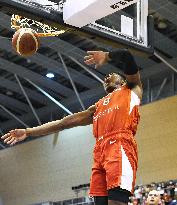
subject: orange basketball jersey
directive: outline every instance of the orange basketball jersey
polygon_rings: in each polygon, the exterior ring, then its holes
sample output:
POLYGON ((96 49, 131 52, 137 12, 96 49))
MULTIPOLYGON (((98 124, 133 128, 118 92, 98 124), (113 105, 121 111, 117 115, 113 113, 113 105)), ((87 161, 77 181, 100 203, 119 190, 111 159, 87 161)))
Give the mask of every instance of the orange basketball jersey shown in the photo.
POLYGON ((128 131, 132 132, 133 135, 135 135, 137 129, 137 125, 139 121, 139 116, 138 107, 140 103, 140 100, 136 94, 125 86, 115 90, 111 93, 99 100, 96 104, 96 112, 94 113, 93 122, 93 130, 95 138, 99 138, 103 136, 109 135, 121 132, 122 131, 128 131))
POLYGON ((135 183, 137 166, 138 162, 137 147, 136 142, 134 138, 139 120, 139 114, 138 109, 140 102, 140 100, 136 94, 125 86, 114 91, 98 101, 96 104, 96 111, 93 118, 93 129, 94 135, 96 139, 96 143, 94 149, 94 161, 92 169, 92 173, 90 191, 90 196, 107 196, 107 190, 120 186, 123 189, 125 189, 133 193, 135 183))

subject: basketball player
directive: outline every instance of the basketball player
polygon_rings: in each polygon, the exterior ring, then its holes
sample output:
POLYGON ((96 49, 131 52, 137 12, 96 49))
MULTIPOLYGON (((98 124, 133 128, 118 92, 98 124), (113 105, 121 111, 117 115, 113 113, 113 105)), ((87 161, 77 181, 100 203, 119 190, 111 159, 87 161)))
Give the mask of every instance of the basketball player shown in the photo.
POLYGON ((146 205, 157 205, 161 204, 160 195, 158 192, 159 191, 153 190, 149 192, 146 202, 146 205))
POLYGON ((134 138, 139 120, 138 106, 142 97, 142 87, 140 79, 140 75, 137 66, 133 57, 129 51, 125 49, 119 49, 111 52, 95 51, 87 51, 88 55, 84 58, 87 65, 95 64, 96 68, 108 62, 114 63, 116 65, 121 65, 124 75, 117 73, 112 73, 106 76, 103 85, 107 95, 101 99, 94 105, 88 108, 87 110, 70 115, 60 120, 53 121, 36 127, 24 129, 16 129, 10 131, 2 137, 5 143, 12 145, 19 141, 23 140, 29 136, 35 136, 46 135, 77 126, 81 126, 91 124, 93 123, 93 130, 96 141, 94 149, 94 161, 92 171, 90 191, 90 195, 94 197, 96 205, 127 205, 129 197, 134 190, 134 188, 137 166, 137 146, 134 138))

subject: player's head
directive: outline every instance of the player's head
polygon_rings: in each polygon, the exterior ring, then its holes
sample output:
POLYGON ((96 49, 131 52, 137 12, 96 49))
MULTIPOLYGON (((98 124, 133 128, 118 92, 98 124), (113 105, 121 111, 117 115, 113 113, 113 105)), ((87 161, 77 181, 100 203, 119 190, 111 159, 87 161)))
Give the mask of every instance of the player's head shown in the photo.
POLYGON ((122 86, 126 84, 127 83, 126 81, 126 77, 123 75, 119 73, 111 73, 107 75, 106 74, 104 81, 104 88, 107 93, 109 93, 113 91, 113 90, 122 86))
POLYGON ((160 204, 160 194, 157 192, 159 191, 153 190, 149 192, 146 202, 148 202, 145 204, 150 205, 156 205, 160 204))

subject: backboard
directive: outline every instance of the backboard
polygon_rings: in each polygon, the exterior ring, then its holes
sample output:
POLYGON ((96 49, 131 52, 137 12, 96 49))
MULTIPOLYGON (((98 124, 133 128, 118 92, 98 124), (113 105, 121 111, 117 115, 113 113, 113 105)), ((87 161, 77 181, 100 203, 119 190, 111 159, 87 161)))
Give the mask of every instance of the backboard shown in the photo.
MULTIPOLYGON (((42 22, 44 22, 62 29, 88 37, 94 38, 98 40, 108 44, 114 47, 128 47, 139 53, 140 51, 140 55, 153 55, 153 24, 152 20, 148 15, 148 0, 126 0, 122 1, 110 0, 89 0, 93 2, 96 1, 102 2, 102 5, 104 1, 108 2, 111 1, 110 5, 114 11, 110 14, 106 16, 99 17, 99 19, 96 18, 94 22, 90 22, 90 18, 89 23, 81 27, 77 27, 77 24, 71 24, 66 23, 63 18, 64 14, 64 8, 67 2, 72 0, 50 0, 0 0, 0 4, 4 6, 4 8, 23 16, 26 16, 32 19, 36 19, 42 22), (129 6, 129 4, 124 5, 126 1, 127 2, 131 2, 129 6)), ((79 21, 84 14, 89 19, 90 14, 79 11, 81 17, 77 19, 79 21)), ((94 12, 99 12, 100 7, 97 7, 94 12)), ((72 2, 80 2, 78 0, 72 2)), ((79 5, 75 4, 76 8, 79 5)), ((80 0, 80 1, 84 2, 86 1, 80 0)))
POLYGON ((123 38, 124 37, 128 39, 133 40, 143 46, 148 46, 147 28, 148 26, 147 22, 148 12, 148 0, 123 0, 119 1, 115 0, 89 0, 85 1, 81 0, 67 0, 64 5, 63 10, 63 16, 64 22, 73 26, 80 27, 86 26, 98 28, 100 30, 105 30, 108 32, 113 33, 123 38))

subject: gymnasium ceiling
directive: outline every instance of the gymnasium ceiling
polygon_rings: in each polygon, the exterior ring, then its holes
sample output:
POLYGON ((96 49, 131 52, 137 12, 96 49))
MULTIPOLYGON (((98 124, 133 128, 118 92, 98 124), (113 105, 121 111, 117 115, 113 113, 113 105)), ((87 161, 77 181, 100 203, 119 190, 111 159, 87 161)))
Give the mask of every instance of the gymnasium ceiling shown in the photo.
MULTIPOLYGON (((63 105, 72 112, 77 112, 83 109, 74 91, 68 76, 65 70, 62 62, 60 56, 61 55, 64 62, 77 89, 80 98, 85 108, 91 105, 104 95, 104 91, 100 82, 87 72, 84 68, 89 69, 101 79, 104 79, 104 75, 110 72, 118 70, 112 65, 108 65, 98 70, 86 66, 83 62, 83 58, 86 54, 86 50, 93 50, 99 48, 112 49, 111 45, 100 43, 93 37, 88 38, 71 33, 67 33, 63 34, 59 37, 50 37, 41 40, 41 45, 39 51, 35 55, 28 58, 24 58, 16 54, 13 50, 11 44, 11 39, 14 33, 10 26, 11 11, 4 10, 0 0, 0 82, 0 128, 1 134, 5 133, 10 129, 36 126, 42 123, 61 118, 67 115, 65 111, 43 94, 35 87, 30 82, 34 83, 63 105), (54 72, 55 76, 52 80, 45 76, 48 71, 54 72), (29 96, 26 99, 25 95, 29 96)), ((177 69, 177 0, 149 0, 149 12, 154 18, 154 47, 156 52, 177 69)), ((149 103, 156 100, 177 94, 177 78, 176 73, 169 68, 160 60, 152 55, 146 58, 139 56, 135 56, 137 63, 140 68, 144 89, 143 104, 149 103)), ((0 140, 0 149, 9 147, 0 140)))

